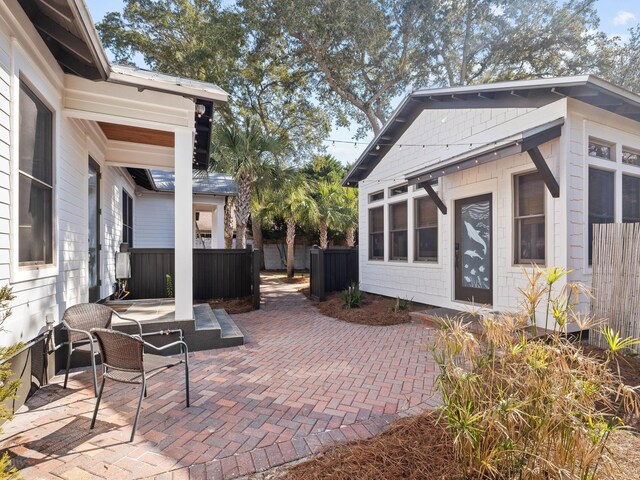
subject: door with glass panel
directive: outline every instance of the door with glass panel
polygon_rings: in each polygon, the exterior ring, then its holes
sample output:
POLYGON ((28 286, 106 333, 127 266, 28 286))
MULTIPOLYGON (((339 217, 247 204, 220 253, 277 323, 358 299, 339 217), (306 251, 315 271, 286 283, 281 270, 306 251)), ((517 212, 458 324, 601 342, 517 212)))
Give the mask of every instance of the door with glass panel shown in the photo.
POLYGON ((492 286, 492 217, 491 210, 492 198, 491 193, 455 201, 455 299, 488 305, 492 304, 493 293, 492 286))
POLYGON ((95 302, 100 300, 100 288, 101 284, 100 273, 100 212, 100 170, 99 166, 93 159, 89 157, 88 168, 88 272, 89 302, 95 302))

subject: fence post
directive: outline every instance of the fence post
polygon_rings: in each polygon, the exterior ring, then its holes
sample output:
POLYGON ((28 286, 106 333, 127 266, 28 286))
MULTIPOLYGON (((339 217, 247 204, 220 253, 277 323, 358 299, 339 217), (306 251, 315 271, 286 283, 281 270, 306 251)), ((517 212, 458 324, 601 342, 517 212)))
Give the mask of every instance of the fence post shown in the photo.
POLYGON ((325 255, 325 251, 319 247, 317 251, 318 257, 318 286, 317 295, 319 300, 322 301, 326 300, 326 286, 325 255))
POLYGON ((253 306, 254 310, 260 309, 260 272, 262 253, 260 250, 253 250, 252 255, 252 271, 253 289, 252 296, 253 306))

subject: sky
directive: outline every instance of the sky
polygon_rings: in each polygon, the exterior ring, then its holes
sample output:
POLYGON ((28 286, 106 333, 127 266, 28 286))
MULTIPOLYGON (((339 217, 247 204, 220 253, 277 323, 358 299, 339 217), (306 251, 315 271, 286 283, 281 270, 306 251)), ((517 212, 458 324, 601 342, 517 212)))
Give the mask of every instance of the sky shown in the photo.
MULTIPOLYGON (((596 5, 600 18, 600 29, 611 36, 619 36, 624 39, 629 28, 640 23, 640 0, 597 0, 596 5)), ((339 143, 343 141, 353 142, 353 136, 356 129, 355 127, 351 129, 346 128, 334 128, 330 134, 327 143, 327 152, 333 155, 344 164, 351 163, 355 161, 366 146, 364 143, 372 139, 372 135, 358 141, 357 145, 350 143, 339 143), (334 145, 330 140, 338 140, 334 145)), ((107 12, 123 10, 123 0, 85 0, 94 21, 99 22, 107 12)), ((144 65, 139 65, 144 68, 144 65)))

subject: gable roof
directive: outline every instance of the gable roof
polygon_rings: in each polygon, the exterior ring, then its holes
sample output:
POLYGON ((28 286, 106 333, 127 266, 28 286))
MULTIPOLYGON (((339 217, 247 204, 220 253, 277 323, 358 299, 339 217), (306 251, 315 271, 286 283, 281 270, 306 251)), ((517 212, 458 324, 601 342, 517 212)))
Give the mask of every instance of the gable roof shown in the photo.
POLYGON ((565 97, 573 98, 640 122, 640 96, 592 75, 567 77, 503 82, 480 85, 416 90, 405 97, 381 130, 365 149, 343 180, 344 186, 357 186, 358 182, 365 179, 423 111, 429 109, 486 108, 505 108, 540 107, 565 97))
POLYGON ((158 91, 174 95, 178 95, 221 103, 228 102, 228 94, 215 84, 150 71, 133 67, 110 64, 88 10, 83 0, 17 0, 20 5, 65 73, 96 81, 105 81, 158 91))

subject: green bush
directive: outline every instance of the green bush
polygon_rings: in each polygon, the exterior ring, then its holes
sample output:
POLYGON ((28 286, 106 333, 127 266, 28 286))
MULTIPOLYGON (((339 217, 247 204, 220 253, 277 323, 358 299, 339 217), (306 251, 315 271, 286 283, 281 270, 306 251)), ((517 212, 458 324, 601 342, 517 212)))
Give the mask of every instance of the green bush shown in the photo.
MULTIPOLYGON (((0 420, 12 419, 14 413, 5 406, 5 401, 14 397, 20 385, 20 380, 9 380, 12 375, 11 366, 8 360, 18 352, 24 345, 20 343, 7 347, 0 347, 0 420)), ((0 289, 0 322, 0 331, 3 331, 2 326, 6 320, 12 313, 9 307, 9 302, 15 298, 10 287, 6 285, 0 289)), ((11 467, 9 455, 5 451, 0 458, 0 479, 5 480, 18 478, 18 474, 16 469, 11 467)))
MULTIPOLYGON (((482 334, 472 334, 470 324, 461 318, 443 319, 434 344, 434 356, 440 368, 437 384, 443 400, 441 414, 453 438, 455 456, 465 478, 538 480, 554 478, 587 480, 606 477, 614 466, 606 452, 610 433, 623 428, 625 414, 638 411, 638 399, 636 390, 622 384, 621 377, 610 368, 613 354, 603 361, 585 354, 580 344, 571 343, 566 336, 568 319, 574 321, 580 317, 574 310, 578 303, 579 286, 569 285, 553 296, 553 284, 562 277, 560 269, 552 275, 540 270, 529 277, 529 287, 521 291, 525 299, 523 312, 519 314, 486 315, 477 319, 482 334), (531 317, 536 310, 544 312, 544 301, 548 302, 547 312, 556 320, 553 333, 540 337, 525 334, 536 329, 531 317)), ((633 340, 625 339, 615 344, 630 344, 633 340)))
POLYGON ((341 294, 341 298, 344 304, 344 308, 349 309, 354 308, 358 308, 361 306, 362 300, 363 295, 359 288, 359 283, 352 282, 341 294))

